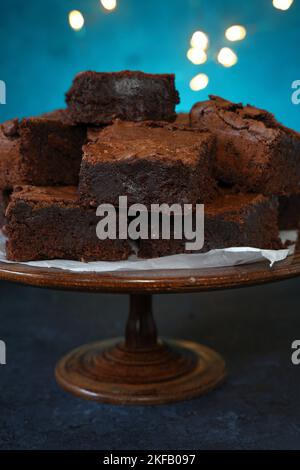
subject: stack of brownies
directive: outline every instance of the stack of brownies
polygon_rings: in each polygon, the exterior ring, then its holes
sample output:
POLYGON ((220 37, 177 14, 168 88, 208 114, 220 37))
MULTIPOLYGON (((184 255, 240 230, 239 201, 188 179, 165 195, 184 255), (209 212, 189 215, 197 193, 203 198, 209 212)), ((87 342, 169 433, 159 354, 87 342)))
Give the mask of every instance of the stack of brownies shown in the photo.
MULTIPOLYGON (((208 101, 197 103, 188 115, 174 113, 180 99, 175 87, 173 75, 156 75, 125 71, 117 73, 84 72, 76 76, 71 88, 66 95, 67 109, 54 111, 37 117, 11 120, 0 125, 0 222, 7 237, 7 256, 9 260, 21 261, 56 258, 82 260, 125 260, 133 251, 131 240, 99 240, 96 234, 96 226, 100 219, 96 214, 97 205, 108 203, 118 206, 119 196, 128 196, 128 205, 143 204, 150 209, 152 204, 205 204, 205 242, 203 250, 236 246, 249 246, 261 248, 280 248, 279 228, 296 228, 300 218, 300 135, 278 123, 272 114, 256 108, 233 103, 214 96, 208 101)), ((185 240, 166 239, 137 240, 138 257, 149 258, 185 252, 185 240)))

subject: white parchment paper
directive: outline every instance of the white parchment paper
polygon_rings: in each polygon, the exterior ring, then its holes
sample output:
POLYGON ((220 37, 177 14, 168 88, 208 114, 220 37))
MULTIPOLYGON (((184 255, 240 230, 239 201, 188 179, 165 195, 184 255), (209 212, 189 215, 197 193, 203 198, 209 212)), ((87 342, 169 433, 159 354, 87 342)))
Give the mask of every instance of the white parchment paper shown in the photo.
MULTIPOLYGON (((225 267, 258 262, 266 259, 270 262, 270 266, 279 261, 281 261, 294 252, 295 246, 294 244, 287 249, 277 250, 264 250, 256 248, 246 247, 235 247, 224 249, 212 250, 206 253, 184 254, 175 255, 152 259, 140 259, 133 257, 125 261, 118 261, 110 262, 102 261, 85 263, 83 262, 68 260, 48 260, 27 262, 22 264, 37 267, 56 268, 76 272, 108 272, 124 270, 129 271, 141 270, 192 269, 220 267, 225 267)), ((5 238, 0 230, 0 261, 8 263, 14 263, 6 259, 5 238)), ((280 234, 283 241, 288 240, 293 241, 297 241, 297 231, 287 231, 280 234)))

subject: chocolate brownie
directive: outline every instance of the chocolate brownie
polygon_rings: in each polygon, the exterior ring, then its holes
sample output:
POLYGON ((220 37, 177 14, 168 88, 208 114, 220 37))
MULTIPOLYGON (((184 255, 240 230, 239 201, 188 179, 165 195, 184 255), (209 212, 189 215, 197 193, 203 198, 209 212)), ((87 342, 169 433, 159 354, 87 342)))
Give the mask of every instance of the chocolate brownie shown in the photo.
POLYGON ((15 184, 19 184, 21 182, 20 159, 20 145, 19 138, 15 136, 17 125, 18 120, 12 120, 4 123, 0 125, 0 186, 3 190, 7 189, 11 189, 15 184))
POLYGON ((283 126, 268 112, 249 105, 236 104, 215 96, 210 96, 210 101, 196 103, 190 112, 191 125, 200 128, 209 128, 215 135, 217 139, 216 162, 215 169, 217 178, 227 184, 233 184, 244 191, 256 192, 265 194, 288 195, 298 190, 300 179, 300 134, 283 126))
POLYGON ((9 195, 8 191, 1 191, 0 189, 0 229, 4 226, 6 221, 5 216, 6 208, 8 203, 9 195))
POLYGON ((73 125, 65 110, 58 110, 38 117, 25 118, 20 121, 16 118, 0 125, 0 188, 12 188, 15 184, 56 185, 77 185, 82 153, 82 146, 86 138, 86 127, 73 125))
POLYGON ((160 203, 172 204, 177 203, 182 204, 187 203, 194 204, 198 201, 205 202, 212 199, 215 194, 215 182, 211 175, 214 155, 214 139, 211 133, 205 131, 201 132, 183 127, 158 122, 136 123, 117 121, 112 125, 102 130, 96 129, 90 129, 88 133, 88 143, 84 148, 84 154, 81 166, 79 188, 80 196, 83 203, 94 205, 109 203, 117 206, 119 196, 127 196, 129 205, 136 203, 144 204, 149 208, 151 204, 160 203))
MULTIPOLYGON (((205 252, 214 249, 218 249, 239 246, 269 249, 274 249, 281 248, 281 244, 278 237, 279 231, 277 222, 278 212, 277 210, 278 206, 277 199, 255 194, 228 194, 220 196, 210 203, 205 205, 204 230, 204 248, 200 251, 205 252)), ((182 253, 187 253, 185 250, 185 239, 181 240, 172 239, 168 240, 159 239, 153 240, 149 239, 147 240, 139 240, 139 248, 138 255, 142 258, 150 258, 182 253)))
POLYGON ((116 118, 129 121, 156 120, 174 121, 176 117, 175 107, 179 102, 179 95, 175 87, 175 78, 173 74, 148 74, 136 71, 126 71, 110 73, 102 73, 87 71, 77 75, 70 90, 66 93, 66 101, 72 118, 75 122, 98 125, 111 123, 116 118))
POLYGON ((290 196, 281 196, 279 199, 279 228, 282 230, 291 230, 295 229, 299 226, 300 220, 300 191, 290 196))
POLYGON ((16 261, 22 261, 46 259, 68 259, 89 261, 94 260, 121 260, 127 258, 131 251, 127 240, 98 240, 96 233, 96 226, 100 219, 96 215, 95 210, 79 206, 77 202, 77 187, 40 187, 24 186, 12 194, 6 213, 7 221, 6 232, 8 236, 7 249, 7 258, 16 261))
POLYGON ((176 118, 175 123, 177 124, 184 125, 189 127, 190 125, 190 118, 189 113, 178 113, 176 116, 176 118))

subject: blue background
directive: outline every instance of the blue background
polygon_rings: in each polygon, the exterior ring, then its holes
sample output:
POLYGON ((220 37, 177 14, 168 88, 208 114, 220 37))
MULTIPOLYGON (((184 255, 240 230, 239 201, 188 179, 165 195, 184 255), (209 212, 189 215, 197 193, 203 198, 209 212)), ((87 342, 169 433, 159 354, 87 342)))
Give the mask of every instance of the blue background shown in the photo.
POLYGON ((291 103, 291 83, 300 78, 300 1, 296 0, 291 8, 285 12, 277 10, 272 6, 272 0, 119 0, 117 9, 109 13, 102 8, 98 0, 11 0, 0 4, 0 78, 7 83, 7 105, 0 105, 0 120, 18 116, 32 115, 63 106, 65 92, 69 87, 73 77, 77 72, 88 69, 107 71, 127 69, 138 69, 149 72, 174 72, 182 100, 177 110, 189 110, 194 102, 205 99, 209 93, 219 94, 231 100, 248 102, 271 110, 285 124, 300 130, 300 107, 291 103), (187 60, 186 55, 192 33, 198 29, 206 31, 210 36, 209 62, 200 66, 194 65, 187 60), (219 47, 230 46, 238 53, 239 61, 235 67, 226 69, 217 63, 215 58, 219 47), (229 43, 224 37, 224 30, 235 22, 247 26, 248 34, 246 40, 239 43, 229 43), (68 23, 68 12, 74 9, 81 10, 85 18, 85 28, 79 32, 72 30, 68 23), (211 81, 204 91, 194 92, 189 88, 190 79, 199 72, 207 73, 211 81))

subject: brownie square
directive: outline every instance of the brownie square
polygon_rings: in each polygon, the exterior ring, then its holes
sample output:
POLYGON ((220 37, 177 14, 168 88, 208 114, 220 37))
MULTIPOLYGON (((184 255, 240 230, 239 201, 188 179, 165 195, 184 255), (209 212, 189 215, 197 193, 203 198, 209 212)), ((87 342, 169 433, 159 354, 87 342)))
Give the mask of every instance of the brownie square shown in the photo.
POLYGON ((300 223, 300 192, 287 196, 281 196, 279 199, 279 228, 282 230, 292 230, 297 229, 300 223))
MULTIPOLYGON (((278 216, 278 203, 276 198, 262 196, 255 194, 223 194, 210 203, 205 204, 204 229, 204 246, 201 252, 206 252, 213 249, 218 249, 232 247, 250 247, 268 249, 276 249, 281 248, 281 243, 279 239, 279 232, 277 220, 278 216)), ((158 257, 182 253, 195 253, 195 251, 186 252, 185 247, 186 239, 180 240, 171 239, 167 240, 160 239, 154 240, 149 239, 147 240, 139 240, 139 247, 138 256, 142 258, 149 258, 158 257)))
POLYGON ((0 188, 12 188, 15 184, 50 185, 77 185, 82 154, 82 147, 86 139, 86 128, 82 126, 76 126, 70 120, 66 111, 59 110, 37 117, 25 118, 20 121, 16 119, 0 124, 0 188))
POLYGON ((156 120, 175 121, 175 107, 179 102, 179 95, 175 87, 175 78, 173 74, 148 74, 136 71, 127 71, 108 73, 101 73, 88 71, 78 74, 75 78, 71 88, 66 95, 66 101, 72 118, 75 122, 98 125, 111 123, 116 118, 129 121, 156 120))
POLYGON ((170 204, 177 203, 182 204, 186 203, 193 204, 210 200, 215 196, 215 181, 212 176, 212 169, 214 154, 214 137, 208 132, 201 132, 182 127, 160 123, 134 123, 118 121, 102 130, 96 129, 90 129, 88 133, 88 143, 84 148, 84 154, 81 166, 79 188, 81 200, 85 204, 98 205, 104 203, 118 204, 120 196, 127 196, 129 205, 136 203, 144 204, 149 208, 151 204, 162 203, 170 204))
POLYGON ((191 125, 200 128, 208 128, 215 134, 217 143, 215 171, 217 177, 221 182, 234 185, 245 192, 249 191, 265 194, 288 195, 298 190, 300 179, 300 134, 283 126, 268 112, 249 105, 236 104, 215 96, 211 96, 209 101, 197 103, 192 109, 190 115, 191 125))
POLYGON ((6 233, 8 237, 7 248, 7 258, 16 261, 24 261, 46 259, 68 259, 89 261, 96 260, 105 260, 109 261, 126 259, 131 251, 128 240, 99 240, 96 234, 96 226, 100 219, 96 215, 95 209, 81 207, 77 201, 77 187, 39 187, 25 186, 12 194, 6 213, 7 218, 6 233))

